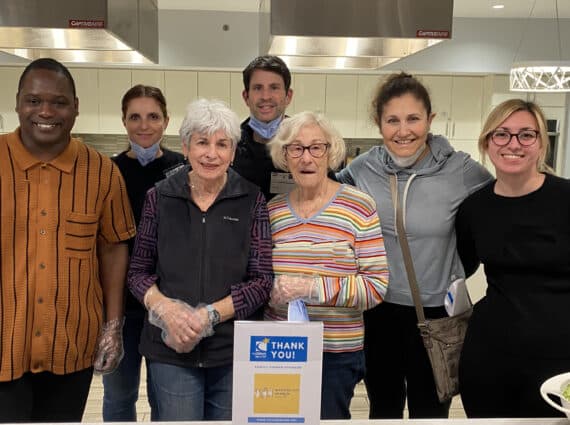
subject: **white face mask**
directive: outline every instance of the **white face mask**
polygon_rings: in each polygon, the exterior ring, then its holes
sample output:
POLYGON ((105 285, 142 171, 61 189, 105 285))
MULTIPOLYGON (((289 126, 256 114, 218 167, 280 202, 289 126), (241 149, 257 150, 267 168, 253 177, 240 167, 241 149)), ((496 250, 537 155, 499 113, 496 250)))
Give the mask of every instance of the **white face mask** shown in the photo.
POLYGON ((395 164, 401 168, 406 168, 410 167, 415 164, 418 159, 424 152, 427 147, 427 142, 422 149, 418 149, 413 155, 405 157, 401 157, 396 155, 392 152, 391 152, 389 148, 385 147, 386 151, 392 159, 395 164))

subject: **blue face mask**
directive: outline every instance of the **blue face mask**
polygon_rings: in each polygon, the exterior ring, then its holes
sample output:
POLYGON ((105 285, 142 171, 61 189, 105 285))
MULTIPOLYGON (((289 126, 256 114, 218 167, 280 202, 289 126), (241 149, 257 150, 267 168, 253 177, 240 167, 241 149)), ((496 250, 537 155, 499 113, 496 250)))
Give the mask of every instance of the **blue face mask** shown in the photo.
POLYGON ((155 159, 158 152, 160 148, 160 140, 151 146, 147 148, 142 147, 139 145, 131 141, 129 141, 131 149, 135 154, 140 164, 144 167, 155 159))
POLYGON ((266 123, 259 120, 252 116, 251 115, 248 125, 257 133, 264 139, 271 139, 275 134, 283 118, 282 115, 271 121, 266 123))

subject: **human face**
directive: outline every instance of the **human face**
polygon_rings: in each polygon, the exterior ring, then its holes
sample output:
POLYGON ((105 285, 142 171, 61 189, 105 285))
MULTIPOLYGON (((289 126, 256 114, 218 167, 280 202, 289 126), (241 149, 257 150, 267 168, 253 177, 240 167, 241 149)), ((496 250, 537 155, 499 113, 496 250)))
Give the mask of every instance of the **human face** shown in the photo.
MULTIPOLYGON (((292 158, 286 154, 287 165, 297 186, 305 189, 316 188, 326 180, 328 171, 328 153, 318 159, 311 155, 308 149, 305 149, 300 157, 296 158, 292 158)), ((320 127, 316 124, 312 124, 301 127, 296 137, 292 140, 291 144, 297 144, 304 147, 319 143, 328 143, 325 135, 320 127)))
POLYGON ((284 80, 279 74, 273 72, 258 69, 253 72, 250 81, 249 91, 244 90, 242 94, 245 101, 250 110, 250 114, 260 121, 265 122, 269 122, 283 115, 292 98, 292 89, 286 90, 284 80))
POLYGON ((230 164, 234 160, 235 151, 233 148, 231 139, 226 134, 223 130, 219 130, 211 135, 196 133, 192 134, 191 138, 187 143, 183 144, 183 152, 187 156, 193 171, 197 176, 205 181, 215 182, 223 178, 230 164))
MULTIPOLYGON (((538 134, 538 140, 530 146, 522 146, 515 137, 512 137, 509 143, 504 146, 497 146, 491 141, 490 136, 487 140, 487 153, 496 170, 497 177, 504 175, 524 175, 531 176, 535 173, 538 173, 537 166, 538 161, 541 151, 541 147, 543 142, 538 134)), ((518 133, 523 130, 533 130, 538 131, 538 125, 536 120, 530 112, 526 111, 515 111, 496 128, 512 133, 518 133)))
POLYGON ((16 111, 19 118, 21 139, 25 147, 34 155, 44 160, 51 160, 64 150, 70 140, 70 135, 78 113, 78 100, 74 96, 71 82, 62 74, 54 71, 42 69, 35 69, 28 72, 23 81, 16 99, 16 111))
POLYGON ((383 137, 385 146, 393 154, 399 157, 404 158, 412 156, 425 147, 430 127, 434 114, 428 115, 424 103, 409 93, 407 93, 401 96, 392 98, 384 105, 380 125, 380 131, 383 137))
POLYGON ((161 140, 168 124, 169 118, 164 116, 159 104, 154 98, 148 97, 139 97, 129 101, 127 109, 123 123, 128 134, 129 140, 144 148, 148 148, 161 140))

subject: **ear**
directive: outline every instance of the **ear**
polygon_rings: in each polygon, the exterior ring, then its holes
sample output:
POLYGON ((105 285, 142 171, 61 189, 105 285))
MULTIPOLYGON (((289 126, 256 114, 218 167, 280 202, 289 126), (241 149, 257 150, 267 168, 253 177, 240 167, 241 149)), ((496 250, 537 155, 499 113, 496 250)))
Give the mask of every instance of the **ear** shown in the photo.
POLYGON ((289 105, 290 101, 291 102, 293 95, 293 91, 290 87, 288 91, 287 90, 286 100, 286 105, 289 105))
POLYGON ((76 97, 75 96, 74 103, 76 112, 75 116, 77 117, 79 114, 79 99, 76 97))
POLYGON ((188 158, 189 150, 188 146, 189 142, 189 140, 182 139, 182 152, 185 158, 188 158))
POLYGON ((433 120, 436 115, 436 113, 431 113, 429 117, 428 118, 428 124, 431 126, 433 120))
POLYGON ((245 103, 249 106, 248 102, 249 98, 248 93, 246 89, 245 88, 242 92, 242 98, 243 98, 245 103))
POLYGON ((164 130, 166 130, 168 126, 169 122, 169 117, 167 117, 169 116, 165 117, 164 122, 164 130))

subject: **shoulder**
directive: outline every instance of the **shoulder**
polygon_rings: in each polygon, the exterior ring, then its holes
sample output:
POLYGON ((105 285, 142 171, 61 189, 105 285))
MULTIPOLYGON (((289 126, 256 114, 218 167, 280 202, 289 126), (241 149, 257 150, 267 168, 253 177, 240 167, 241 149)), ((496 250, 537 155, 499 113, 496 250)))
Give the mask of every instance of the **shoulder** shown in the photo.
POLYGON ((269 201, 268 201, 267 205, 269 210, 274 210, 288 206, 287 205, 287 198, 288 194, 284 193, 275 196, 269 201))
POLYGON ((368 217, 376 212, 376 204, 373 198, 368 194, 350 185, 342 185, 337 197, 337 201, 342 203, 345 208, 359 215, 362 215, 368 217))
POLYGON ((566 196, 570 195, 570 180, 551 174, 546 173, 545 176, 545 183, 550 190, 560 194, 565 194, 566 196))
POLYGON ((171 150, 166 148, 162 148, 163 156, 167 161, 174 163, 182 162, 184 161, 184 157, 181 153, 177 152, 171 150))
POLYGON ((494 185, 496 180, 492 179, 492 180, 486 183, 482 186, 466 197, 461 205, 462 210, 475 208, 479 205, 481 205, 486 202, 493 198, 493 193, 494 185))

